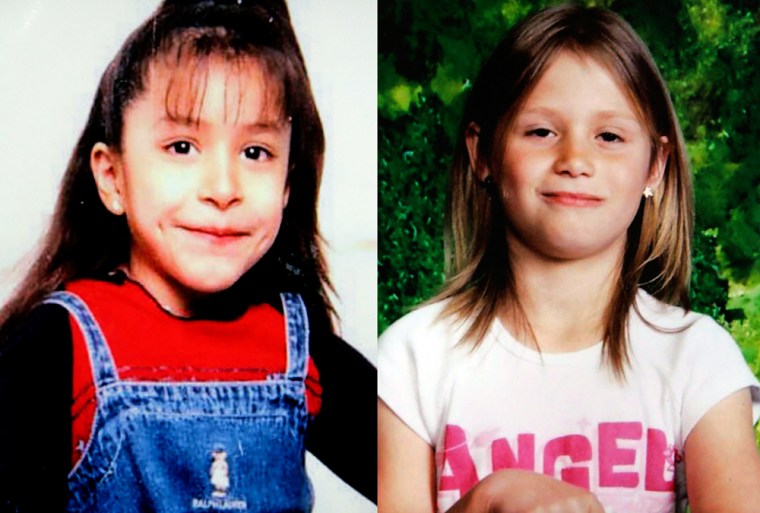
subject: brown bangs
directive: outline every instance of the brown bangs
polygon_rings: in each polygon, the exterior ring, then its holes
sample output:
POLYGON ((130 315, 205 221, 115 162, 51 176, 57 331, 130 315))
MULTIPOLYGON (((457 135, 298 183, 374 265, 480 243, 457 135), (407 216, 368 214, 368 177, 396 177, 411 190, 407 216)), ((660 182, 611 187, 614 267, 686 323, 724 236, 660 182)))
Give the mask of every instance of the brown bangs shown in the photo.
POLYGON ((222 26, 204 29, 188 29, 170 36, 163 45, 158 48, 157 53, 142 69, 141 87, 143 91, 149 82, 157 81, 164 90, 164 102, 166 114, 169 119, 198 124, 203 108, 209 72, 212 68, 221 67, 225 73, 225 121, 237 123, 245 110, 246 80, 257 80, 264 97, 260 102, 267 112, 257 113, 259 117, 273 123, 284 122, 292 114, 285 90, 288 80, 287 73, 290 66, 283 53, 263 48, 247 48, 240 44, 235 44, 235 39, 222 26))

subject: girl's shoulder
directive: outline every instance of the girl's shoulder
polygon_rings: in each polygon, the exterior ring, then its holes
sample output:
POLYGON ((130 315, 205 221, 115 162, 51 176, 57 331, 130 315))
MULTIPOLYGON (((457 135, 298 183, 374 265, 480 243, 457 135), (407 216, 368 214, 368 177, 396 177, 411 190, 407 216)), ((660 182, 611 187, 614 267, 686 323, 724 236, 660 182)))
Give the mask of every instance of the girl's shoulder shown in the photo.
POLYGON ((447 300, 437 301, 437 302, 424 304, 414 309, 394 322, 381 336, 379 340, 380 345, 399 343, 403 340, 409 343, 427 343, 424 341, 436 341, 436 346, 451 347, 459 341, 466 328, 465 323, 459 321, 446 312, 447 300))
MULTIPOLYGON (((467 321, 461 322, 446 311, 447 300, 422 305, 395 322, 380 337, 378 345, 379 388, 383 388, 384 383, 398 380, 399 375, 416 376, 421 380, 436 383, 449 378, 463 368, 472 364, 473 346, 462 342, 467 326, 467 321)), ((490 343, 484 342, 478 349, 490 343)))
POLYGON ((734 391, 748 387, 752 392, 755 421, 760 417, 760 393, 757 379, 748 365, 739 346, 727 330, 709 316, 662 303, 644 292, 640 292, 637 298, 636 311, 632 313, 630 323, 630 350, 634 372, 646 377, 647 382, 661 381, 680 398, 682 418, 682 441, 686 438, 691 429, 709 408, 734 391))
POLYGON ((676 327, 685 323, 692 323, 700 318, 711 319, 707 316, 693 311, 688 311, 681 307, 669 304, 658 299, 643 289, 639 289, 635 301, 634 308, 639 315, 639 317, 669 326, 676 327))
POLYGON ((432 445, 437 438, 440 425, 440 412, 444 411, 444 405, 457 376, 466 364, 469 351, 460 342, 462 328, 451 317, 444 314, 446 302, 442 301, 421 306, 399 319, 384 332, 378 343, 378 377, 377 384, 378 396, 398 417, 424 440, 432 445))
POLYGON ((630 348, 634 357, 654 363, 671 373, 692 372, 702 364, 709 369, 715 361, 730 363, 732 369, 746 365, 736 342, 726 329, 709 316, 664 303, 641 290, 637 297, 636 304, 630 316, 629 323, 630 348))
POLYGON ((381 371, 383 367, 383 361, 401 359, 410 360, 426 367, 453 364, 468 356, 473 348, 469 345, 461 343, 468 326, 468 321, 461 321, 446 311, 447 299, 433 303, 428 303, 416 308, 393 323, 380 337, 378 343, 378 355, 381 371))
POLYGON ((640 289, 630 319, 632 335, 645 334, 649 338, 654 338, 667 341, 671 344, 678 345, 688 344, 693 346, 707 341, 726 344, 735 348, 736 343, 726 329, 709 316, 693 311, 688 311, 680 307, 668 304, 661 301, 640 289))
POLYGON ((45 359, 55 360, 57 356, 63 356, 59 353, 69 348, 71 344, 63 343, 70 340, 71 335, 68 320, 68 313, 62 306, 48 303, 40 303, 25 314, 10 329, 3 329, 0 345, 0 359, 6 363, 32 358, 36 355, 44 355, 45 359))

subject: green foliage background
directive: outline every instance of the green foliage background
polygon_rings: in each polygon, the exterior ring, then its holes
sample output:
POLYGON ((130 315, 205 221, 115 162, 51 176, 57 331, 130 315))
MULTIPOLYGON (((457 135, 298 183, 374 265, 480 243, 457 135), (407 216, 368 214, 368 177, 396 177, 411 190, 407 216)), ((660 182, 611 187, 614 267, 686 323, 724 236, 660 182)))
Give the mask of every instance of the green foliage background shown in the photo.
MULTIPOLYGON (((583 4, 610 7, 629 21, 649 46, 669 86, 685 137, 693 168, 697 208, 692 291, 693 308, 714 317, 731 331, 756 375, 760 370, 760 201, 760 1, 720 0, 661 0, 654 2, 623 0, 586 0, 583 4)), ((457 125, 466 91, 484 60, 508 28, 531 12, 558 2, 549 0, 382 0, 380 4, 379 79, 379 173, 380 189, 379 328, 380 332, 414 305, 426 299, 438 290, 443 280, 443 256, 442 237, 447 174, 457 125)))

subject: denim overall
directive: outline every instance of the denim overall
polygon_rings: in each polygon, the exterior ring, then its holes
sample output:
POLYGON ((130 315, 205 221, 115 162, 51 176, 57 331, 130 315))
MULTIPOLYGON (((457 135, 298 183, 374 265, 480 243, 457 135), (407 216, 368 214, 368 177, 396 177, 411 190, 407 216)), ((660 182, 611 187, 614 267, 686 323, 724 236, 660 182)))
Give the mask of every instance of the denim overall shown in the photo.
POLYGON ((313 504, 312 490, 304 466, 304 435, 308 418, 305 389, 308 354, 308 325, 305 307, 299 295, 286 293, 281 295, 287 327, 287 371, 258 382, 129 382, 120 380, 112 355, 99 326, 83 301, 70 292, 54 292, 45 302, 58 304, 66 308, 77 321, 86 339, 96 389, 97 407, 90 439, 81 458, 69 474, 68 482, 70 495, 68 507, 69 512, 155 512, 178 513, 226 512, 309 512, 313 504))

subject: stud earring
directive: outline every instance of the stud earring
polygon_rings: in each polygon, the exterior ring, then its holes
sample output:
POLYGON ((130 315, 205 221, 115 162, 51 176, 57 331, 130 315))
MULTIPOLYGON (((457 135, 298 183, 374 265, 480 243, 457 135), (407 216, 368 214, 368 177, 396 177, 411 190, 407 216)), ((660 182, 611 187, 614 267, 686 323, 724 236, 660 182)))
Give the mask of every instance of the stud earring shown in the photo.
POLYGON ((114 200, 112 204, 112 208, 114 212, 120 214, 122 213, 122 209, 120 201, 116 200, 114 200))
POLYGON ((650 186, 646 186, 643 192, 643 194, 644 198, 648 199, 653 197, 654 196, 654 192, 653 190, 650 186))
POLYGON ((496 183, 494 179, 491 175, 488 175, 477 183, 490 195, 492 195, 496 192, 497 186, 496 188, 496 183))

